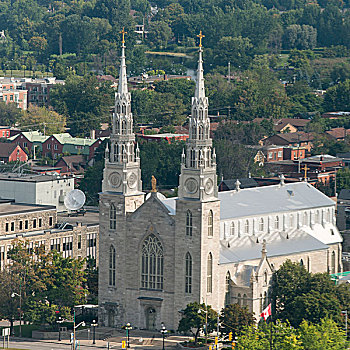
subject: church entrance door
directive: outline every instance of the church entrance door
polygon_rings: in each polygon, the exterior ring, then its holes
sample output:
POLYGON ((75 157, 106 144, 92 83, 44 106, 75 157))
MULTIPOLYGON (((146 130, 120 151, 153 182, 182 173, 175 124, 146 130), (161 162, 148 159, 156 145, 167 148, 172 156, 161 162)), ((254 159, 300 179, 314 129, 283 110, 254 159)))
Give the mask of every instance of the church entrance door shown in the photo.
POLYGON ((113 310, 109 310, 108 313, 108 327, 114 327, 114 312, 113 310))
POLYGON ((146 310, 146 328, 150 330, 155 330, 156 328, 156 312, 154 308, 151 307, 146 310))

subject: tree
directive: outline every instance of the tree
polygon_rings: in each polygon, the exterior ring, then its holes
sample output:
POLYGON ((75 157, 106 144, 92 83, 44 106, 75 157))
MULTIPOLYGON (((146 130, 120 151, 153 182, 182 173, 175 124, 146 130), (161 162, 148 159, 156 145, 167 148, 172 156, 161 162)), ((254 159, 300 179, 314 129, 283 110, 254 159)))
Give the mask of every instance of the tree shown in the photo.
POLYGON ((14 126, 16 122, 20 119, 21 115, 21 110, 17 108, 15 103, 10 103, 6 104, 6 102, 0 102, 0 124, 3 125, 14 126))
POLYGON ((341 330, 334 320, 328 318, 324 318, 319 323, 313 324, 307 321, 302 322, 299 329, 300 339, 303 345, 303 349, 312 350, 329 350, 333 349, 336 350, 347 349, 348 347, 346 339, 345 332, 341 330))
POLYGON ((63 258, 61 254, 55 251, 45 252, 42 246, 34 250, 29 248, 26 241, 18 241, 8 253, 8 257, 12 261, 0 275, 0 294, 3 298, 0 304, 0 310, 1 316, 7 318, 11 322, 15 319, 19 319, 19 315, 18 306, 19 298, 10 298, 13 292, 21 296, 22 304, 22 312, 26 321, 38 323, 43 322, 54 323, 56 310, 66 315, 69 309, 85 300, 85 294, 84 283, 86 282, 82 268, 84 261, 81 259, 63 258), (6 304, 1 303, 7 300, 6 304))
POLYGON ((350 292, 346 289, 340 286, 335 286, 329 275, 325 273, 310 274, 302 265, 287 260, 272 276, 272 291, 271 295, 276 309, 276 317, 283 321, 289 320, 292 326, 298 326, 304 319, 316 323, 325 317, 330 317, 337 322, 341 323, 341 310, 346 309, 350 301, 350 292))
POLYGON ((47 109, 46 107, 41 107, 30 105, 28 109, 22 113, 21 117, 18 121, 21 128, 25 130, 32 129, 38 130, 48 135, 51 135, 55 133, 60 133, 65 131, 66 121, 66 117, 59 114, 51 109, 47 109))
POLYGON ((198 337, 201 330, 208 334, 214 330, 216 326, 217 318, 217 313, 210 306, 203 303, 201 304, 195 302, 187 305, 186 309, 183 312, 182 318, 179 323, 178 331, 181 332, 188 333, 188 332, 192 333, 195 339, 195 344, 197 344, 198 337))
POLYGON ((323 107, 325 111, 350 111, 350 78, 342 83, 340 83, 327 89, 326 93, 324 98, 323 107))
POLYGON ((284 41, 284 46, 289 49, 295 49, 302 50, 311 49, 315 48, 317 41, 317 29, 309 25, 302 25, 295 24, 288 26, 285 30, 283 41, 284 41))
POLYGON ((50 101, 55 111, 67 117, 67 125, 70 129, 73 135, 87 135, 91 129, 99 128, 101 122, 109 120, 109 110, 113 103, 113 89, 107 84, 100 84, 95 76, 91 75, 87 75, 82 77, 73 76, 68 77, 64 85, 56 85, 51 91, 50 101))
POLYGON ((254 324, 255 320, 253 313, 249 312, 248 307, 242 307, 237 304, 231 304, 222 309, 220 315, 221 333, 227 334, 231 332, 233 333, 233 337, 241 335, 242 330, 246 327, 254 324))
POLYGON ((173 35, 172 31, 170 27, 166 22, 162 21, 152 21, 149 26, 149 32, 147 37, 147 41, 148 41, 150 45, 157 47, 167 47, 167 44, 170 39, 173 35))

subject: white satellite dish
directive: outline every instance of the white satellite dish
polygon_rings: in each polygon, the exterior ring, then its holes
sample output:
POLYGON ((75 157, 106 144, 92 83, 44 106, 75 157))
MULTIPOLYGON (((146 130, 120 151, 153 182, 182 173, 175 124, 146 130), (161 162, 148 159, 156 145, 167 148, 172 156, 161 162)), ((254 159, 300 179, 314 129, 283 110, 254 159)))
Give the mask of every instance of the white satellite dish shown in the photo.
POLYGON ((68 193, 64 199, 64 203, 67 209, 73 211, 78 210, 82 208, 84 204, 86 199, 85 195, 82 191, 78 189, 74 189, 68 193))

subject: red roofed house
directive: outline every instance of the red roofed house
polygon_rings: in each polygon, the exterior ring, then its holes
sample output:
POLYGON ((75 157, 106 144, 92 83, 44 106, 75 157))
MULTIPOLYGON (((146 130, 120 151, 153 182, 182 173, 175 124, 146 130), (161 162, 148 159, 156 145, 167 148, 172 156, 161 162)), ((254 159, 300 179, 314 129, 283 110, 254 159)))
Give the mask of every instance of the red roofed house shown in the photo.
POLYGON ((329 135, 334 138, 338 141, 346 139, 345 138, 345 137, 350 135, 350 129, 346 129, 342 127, 337 127, 339 128, 334 128, 325 132, 327 133, 325 134, 329 135))
POLYGON ((18 145, 11 143, 0 143, 0 161, 3 162, 18 161, 25 162, 28 160, 28 156, 24 150, 18 145))

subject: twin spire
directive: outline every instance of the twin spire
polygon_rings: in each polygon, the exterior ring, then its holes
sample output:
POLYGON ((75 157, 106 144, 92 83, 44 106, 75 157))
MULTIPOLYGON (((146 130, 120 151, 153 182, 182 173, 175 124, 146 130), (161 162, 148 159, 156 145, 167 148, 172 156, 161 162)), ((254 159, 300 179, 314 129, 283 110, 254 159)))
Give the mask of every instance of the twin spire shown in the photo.
POLYGON ((122 35, 122 50, 120 67, 119 80, 118 89, 118 93, 121 95, 126 94, 128 93, 127 80, 126 66, 125 59, 125 34, 127 34, 123 27, 122 31, 120 32, 122 35))
POLYGON ((202 54, 203 50, 202 49, 202 38, 206 37, 202 34, 202 31, 200 31, 200 34, 196 36, 199 37, 200 42, 199 45, 199 56, 197 72, 197 77, 195 93, 195 97, 199 99, 205 97, 204 77, 202 54))

